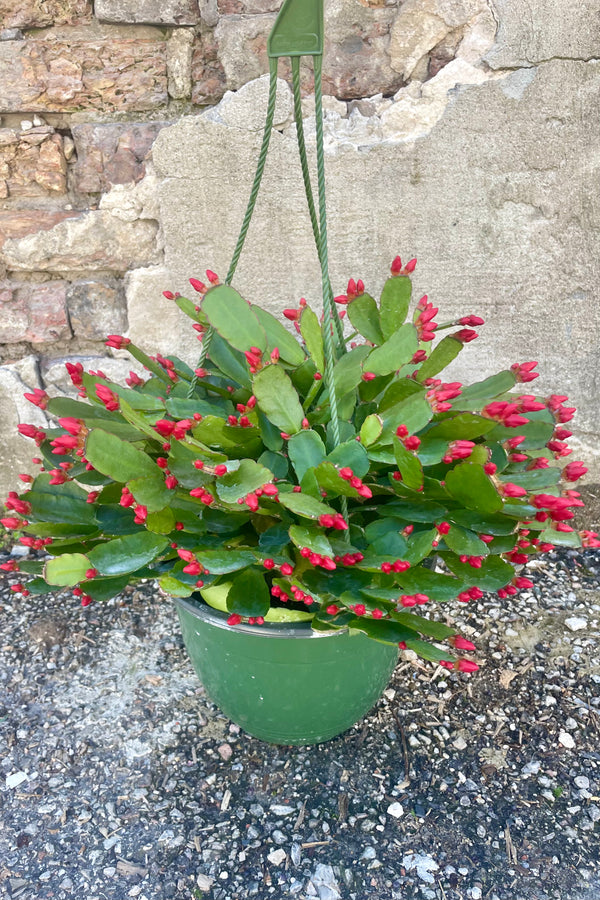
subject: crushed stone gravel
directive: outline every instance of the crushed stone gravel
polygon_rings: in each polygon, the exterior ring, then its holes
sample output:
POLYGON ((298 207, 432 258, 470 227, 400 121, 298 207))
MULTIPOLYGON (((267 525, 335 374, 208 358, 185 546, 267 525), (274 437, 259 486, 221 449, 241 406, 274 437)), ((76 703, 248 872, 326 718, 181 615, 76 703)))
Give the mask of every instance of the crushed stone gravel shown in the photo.
POLYGON ((441 613, 477 645, 481 671, 473 676, 450 673, 404 654, 382 699, 362 722, 331 742, 307 748, 275 747, 252 738, 226 719, 206 697, 186 657, 173 608, 149 582, 107 603, 82 609, 68 592, 23 599, 9 590, 16 577, 5 577, 0 588, 0 805, 0 894, 23 900, 129 900, 231 900, 291 898, 325 900, 598 900, 600 885, 600 552, 559 551, 527 567, 535 587, 503 602, 489 594, 475 604, 446 604, 441 613))

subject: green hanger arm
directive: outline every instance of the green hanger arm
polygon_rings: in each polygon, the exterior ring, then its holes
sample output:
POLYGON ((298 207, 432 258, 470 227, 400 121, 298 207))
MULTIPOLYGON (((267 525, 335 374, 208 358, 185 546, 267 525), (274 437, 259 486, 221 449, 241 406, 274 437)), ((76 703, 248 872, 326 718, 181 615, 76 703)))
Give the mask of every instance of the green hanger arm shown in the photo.
POLYGON ((267 41, 267 51, 269 58, 285 56, 290 57, 308 55, 319 56, 323 54, 324 33, 323 16, 323 0, 285 0, 267 41))

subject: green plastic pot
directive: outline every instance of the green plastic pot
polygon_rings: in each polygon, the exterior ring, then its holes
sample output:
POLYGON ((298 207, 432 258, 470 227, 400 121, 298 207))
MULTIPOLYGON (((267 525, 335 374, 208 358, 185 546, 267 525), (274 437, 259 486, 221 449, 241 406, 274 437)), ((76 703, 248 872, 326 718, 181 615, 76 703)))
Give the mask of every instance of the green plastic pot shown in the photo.
POLYGON ((339 631, 322 634, 313 631, 309 623, 228 626, 226 614, 193 599, 175 598, 185 645, 193 665, 210 699, 231 719, 250 734, 270 743, 289 745, 308 745, 328 740, 343 732, 362 718, 378 700, 387 684, 397 661, 397 647, 374 642, 358 632, 339 631))

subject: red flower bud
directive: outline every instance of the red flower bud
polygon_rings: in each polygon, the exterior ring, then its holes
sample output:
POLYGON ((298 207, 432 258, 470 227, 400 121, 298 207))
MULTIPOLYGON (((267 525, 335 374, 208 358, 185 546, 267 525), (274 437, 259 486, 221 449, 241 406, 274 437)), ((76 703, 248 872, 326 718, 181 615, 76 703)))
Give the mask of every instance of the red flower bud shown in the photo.
POLYGON ((402 267, 402 262, 400 256, 396 256, 393 261, 391 265, 391 274, 395 276, 400 274, 402 267))

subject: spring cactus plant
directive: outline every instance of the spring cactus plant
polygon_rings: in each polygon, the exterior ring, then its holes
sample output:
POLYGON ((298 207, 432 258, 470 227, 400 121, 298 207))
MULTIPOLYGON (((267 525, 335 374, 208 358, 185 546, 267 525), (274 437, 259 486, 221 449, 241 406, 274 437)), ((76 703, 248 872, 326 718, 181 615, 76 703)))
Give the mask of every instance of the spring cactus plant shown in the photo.
POLYGON ((377 641, 396 644, 442 666, 471 673, 478 664, 453 652, 476 649, 442 621, 438 604, 475 601, 487 590, 507 598, 532 584, 518 569, 555 546, 599 546, 595 532, 576 533, 569 523, 582 501, 572 484, 587 471, 580 462, 568 462, 567 425, 574 412, 563 396, 538 397, 522 385, 536 379, 535 362, 519 363, 470 386, 443 380, 442 372, 474 337, 483 320, 471 315, 438 325, 434 305, 422 296, 410 314, 412 259, 405 267, 396 257, 378 303, 354 279, 335 303, 348 335, 335 322, 331 368, 337 400, 338 436, 333 434, 324 325, 306 302, 283 312, 298 332, 298 338, 266 311, 248 302, 208 271, 209 287, 191 278, 197 302, 165 292, 189 317, 201 340, 211 336, 202 365, 195 371, 176 357, 147 356, 125 337, 110 336, 107 346, 127 350, 149 372, 146 380, 132 373, 126 387, 70 362, 67 367, 81 399, 48 396, 41 390, 25 396, 57 421, 47 432, 25 423, 18 430, 38 444, 38 476, 21 476, 27 491, 8 495, 3 526, 18 532, 21 543, 46 553, 45 560, 5 563, 2 568, 34 577, 11 587, 25 595, 69 587, 83 605, 108 599, 140 579, 157 578, 164 590, 180 598, 199 593, 207 603, 227 611, 231 628, 243 621, 259 627, 266 621, 310 620, 315 630, 356 629, 377 641))

